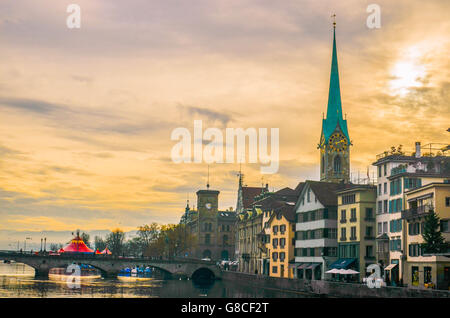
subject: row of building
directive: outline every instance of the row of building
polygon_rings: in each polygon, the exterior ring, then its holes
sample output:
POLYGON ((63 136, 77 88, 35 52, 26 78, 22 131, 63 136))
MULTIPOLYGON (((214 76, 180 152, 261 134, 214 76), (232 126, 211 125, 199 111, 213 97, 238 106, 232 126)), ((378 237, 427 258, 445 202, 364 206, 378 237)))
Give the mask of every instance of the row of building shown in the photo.
POLYGON ((333 274, 326 274, 331 269, 352 269, 360 273, 352 277, 359 282, 365 277, 369 265, 378 264, 382 267, 386 282, 391 285, 428 286, 444 289, 449 289, 450 252, 428 255, 422 252, 424 217, 433 209, 439 217, 441 230, 446 241, 450 242, 449 220, 450 215, 450 148, 448 144, 427 145, 422 147, 418 141, 413 152, 405 153, 400 147, 378 155, 372 165, 377 168, 377 176, 363 183, 350 181, 350 148, 352 144, 342 110, 337 58, 335 27, 333 33, 333 48, 327 114, 323 120, 320 140, 318 146, 320 154, 320 181, 307 180, 299 183, 294 189, 287 187, 275 192, 269 191, 268 187, 249 187, 243 184, 243 177, 240 173, 236 211, 218 211, 218 192, 209 189, 197 191, 197 210, 191 210, 188 205, 181 221, 199 240, 191 255, 200 258, 229 259, 238 261, 238 270, 246 273, 296 279, 331 279, 333 274))

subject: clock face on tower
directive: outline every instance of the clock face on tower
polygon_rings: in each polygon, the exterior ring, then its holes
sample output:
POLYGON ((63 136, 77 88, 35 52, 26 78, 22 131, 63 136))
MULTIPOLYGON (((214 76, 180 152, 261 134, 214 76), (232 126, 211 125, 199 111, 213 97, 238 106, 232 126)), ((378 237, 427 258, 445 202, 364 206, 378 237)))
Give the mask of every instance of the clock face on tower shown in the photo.
POLYGON ((348 142, 346 138, 340 133, 334 133, 329 139, 329 146, 332 151, 338 152, 342 152, 346 151, 348 146, 348 142))
POLYGON ((212 205, 211 203, 206 203, 205 206, 208 210, 211 209, 212 205))

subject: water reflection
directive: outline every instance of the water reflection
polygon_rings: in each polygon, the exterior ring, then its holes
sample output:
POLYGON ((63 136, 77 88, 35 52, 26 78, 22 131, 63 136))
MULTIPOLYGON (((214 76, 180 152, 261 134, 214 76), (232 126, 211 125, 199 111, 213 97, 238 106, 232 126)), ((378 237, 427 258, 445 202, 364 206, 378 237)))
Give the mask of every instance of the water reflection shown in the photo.
POLYGON ((105 278, 101 277, 80 281, 80 288, 69 288, 65 280, 58 280, 35 278, 33 269, 23 264, 13 263, 11 264, 0 264, 0 297, 44 297, 56 298, 65 297, 69 298, 78 297, 89 298, 122 297, 126 298, 147 297, 180 298, 193 298, 210 297, 217 298, 292 297, 311 297, 312 295, 274 290, 264 289, 257 287, 242 285, 227 281, 187 280, 169 280, 158 277, 121 276, 114 278, 105 278))

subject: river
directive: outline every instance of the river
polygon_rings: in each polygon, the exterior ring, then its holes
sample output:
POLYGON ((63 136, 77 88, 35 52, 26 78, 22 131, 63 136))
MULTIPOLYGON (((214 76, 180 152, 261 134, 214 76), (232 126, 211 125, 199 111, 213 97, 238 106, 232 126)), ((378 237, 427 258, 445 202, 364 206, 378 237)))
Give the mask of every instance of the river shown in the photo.
POLYGON ((144 280, 134 280, 130 278, 98 278, 81 281, 80 288, 70 288, 65 281, 47 278, 34 277, 34 269, 26 265, 18 263, 5 264, 1 262, 0 267, 0 298, 25 298, 129 298, 150 297, 161 298, 200 298, 204 297, 223 298, 268 298, 299 297, 304 298, 315 297, 308 294, 265 289, 242 285, 227 281, 218 280, 205 284, 200 285, 191 280, 156 279, 144 280))

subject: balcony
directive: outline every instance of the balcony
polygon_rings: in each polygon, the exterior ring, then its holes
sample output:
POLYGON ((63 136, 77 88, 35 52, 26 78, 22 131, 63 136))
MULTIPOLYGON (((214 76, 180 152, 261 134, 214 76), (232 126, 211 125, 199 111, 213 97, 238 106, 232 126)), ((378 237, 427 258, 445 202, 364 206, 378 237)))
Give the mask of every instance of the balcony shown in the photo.
POLYGON ((422 206, 415 207, 405 210, 404 210, 400 213, 402 213, 402 218, 405 219, 409 219, 426 215, 427 214, 433 209, 432 205, 424 205, 422 206))
POLYGON ((340 219, 340 223, 343 224, 341 223, 345 223, 348 221, 345 219, 340 219))
POLYGON ((357 237, 355 236, 353 236, 351 237, 350 238, 351 241, 356 241, 357 239, 357 237))
POLYGON ((356 222, 357 220, 357 218, 350 218, 349 222, 356 222))
POLYGON ((347 240, 346 237, 340 237, 340 241, 346 241, 347 240))
POLYGON ((365 217, 364 220, 368 222, 375 222, 376 219, 373 217, 365 217))

